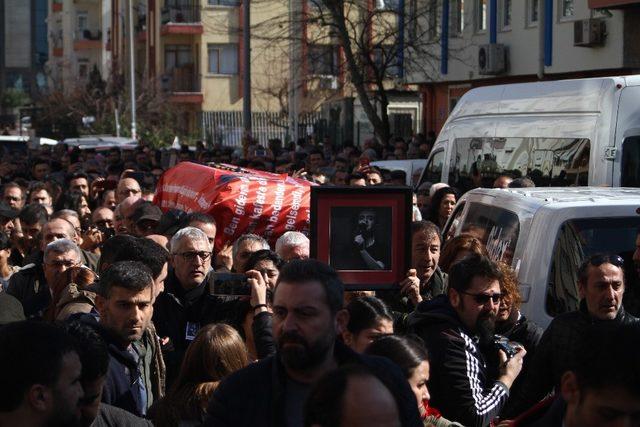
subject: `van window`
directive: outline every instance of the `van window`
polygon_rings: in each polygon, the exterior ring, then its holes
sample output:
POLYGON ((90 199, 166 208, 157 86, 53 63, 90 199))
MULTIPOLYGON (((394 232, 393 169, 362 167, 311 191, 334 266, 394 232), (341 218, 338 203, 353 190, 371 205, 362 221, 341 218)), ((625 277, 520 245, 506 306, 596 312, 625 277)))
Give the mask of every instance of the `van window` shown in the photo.
POLYGON ((529 138, 458 138, 453 141, 448 183, 453 186, 465 191, 478 187, 492 187, 494 179, 501 174, 508 174, 514 177, 527 176, 532 179, 537 186, 562 186, 587 185, 590 149, 589 139, 529 138))
MULTIPOLYGON (((576 219, 565 222, 559 230, 551 262, 545 306, 547 313, 551 316, 578 309, 579 305, 579 296, 577 282, 577 271, 583 260, 596 253, 617 254, 622 256, 625 261, 625 278, 627 291, 638 288, 638 278, 633 265, 632 258, 635 247, 637 230, 640 225, 640 217, 623 217, 621 218, 600 218, 576 219)), ((625 292, 624 306, 629 310, 634 308, 630 304, 638 304, 637 301, 627 304, 627 296, 633 294, 625 292)))
POLYGON ((432 155, 429 160, 422 178, 420 185, 424 183, 424 182, 437 183, 442 181, 442 172, 444 161, 444 150, 440 149, 432 155))
POLYGON ((626 138, 623 143, 622 162, 622 167, 621 186, 626 187, 640 187, 640 136, 633 136, 635 137, 626 138))
POLYGON ((498 207, 477 203, 471 203, 462 228, 460 234, 470 234, 479 239, 485 246, 491 258, 496 261, 500 261, 511 264, 516 246, 520 227, 518 217, 515 213, 498 207))

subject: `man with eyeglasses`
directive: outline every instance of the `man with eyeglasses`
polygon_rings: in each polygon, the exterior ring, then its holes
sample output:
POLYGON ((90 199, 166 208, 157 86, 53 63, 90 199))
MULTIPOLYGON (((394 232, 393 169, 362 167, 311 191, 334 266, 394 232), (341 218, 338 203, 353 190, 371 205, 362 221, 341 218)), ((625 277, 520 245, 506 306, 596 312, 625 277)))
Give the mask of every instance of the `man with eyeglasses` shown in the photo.
POLYGON ((409 319, 410 328, 426 342, 430 350, 431 377, 429 387, 432 397, 430 405, 440 410, 444 418, 470 426, 487 426, 499 415, 509 396, 509 390, 522 369, 523 358, 527 352, 522 348, 517 348, 517 352, 508 360, 506 353, 493 347, 495 322, 501 300, 500 281, 502 275, 497 265, 486 257, 474 254, 453 265, 450 270, 448 295, 441 295, 429 301, 422 301, 409 319), (493 360, 496 351, 498 352, 499 366, 490 366, 488 361, 493 360))
POLYGON ((25 191, 17 183, 11 182, 3 185, 3 199, 13 210, 19 211, 23 208, 26 197, 25 191))
POLYGON ((159 294, 155 303, 153 321, 160 337, 168 337, 170 342, 167 346, 170 350, 165 352, 165 360, 167 368, 167 385, 169 386, 177 374, 185 352, 188 346, 194 338, 199 328, 209 323, 224 320, 224 311, 220 308, 221 301, 210 293, 207 277, 211 268, 211 247, 207 235, 199 229, 194 227, 185 227, 176 232, 170 243, 171 252, 170 257, 170 264, 171 268, 165 281, 165 291, 159 294))
POLYGON ((54 240, 45 246, 44 251, 42 266, 27 265, 11 277, 7 292, 19 300, 23 306, 24 312, 27 318, 35 317, 40 318, 51 302, 53 293, 57 290, 50 288, 53 284, 58 283, 60 276, 65 273, 68 268, 80 265, 82 261, 82 255, 79 247, 71 240, 67 238, 54 240))
POLYGON ((623 297, 625 290, 625 283, 623 267, 624 261, 619 255, 597 254, 586 259, 579 268, 577 286, 581 299, 579 309, 575 311, 561 314, 555 317, 543 334, 532 361, 520 396, 515 396, 514 406, 508 415, 516 415, 527 410, 560 385, 561 375, 573 367, 576 361, 576 355, 589 334, 594 331, 605 334, 618 328, 622 325, 639 322, 637 318, 626 312, 623 306, 623 297))

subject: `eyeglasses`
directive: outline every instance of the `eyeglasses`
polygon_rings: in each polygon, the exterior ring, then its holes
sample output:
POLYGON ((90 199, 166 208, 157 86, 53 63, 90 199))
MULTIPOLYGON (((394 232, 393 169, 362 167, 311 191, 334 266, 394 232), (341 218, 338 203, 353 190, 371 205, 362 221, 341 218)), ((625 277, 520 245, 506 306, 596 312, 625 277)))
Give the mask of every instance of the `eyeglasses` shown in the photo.
POLYGON ((196 257, 199 257, 202 261, 206 261, 210 257, 212 253, 207 251, 186 251, 188 252, 176 253, 184 259, 188 261, 192 261, 196 259, 196 257))
POLYGON ((471 296, 475 302, 481 305, 485 305, 490 300, 495 304, 501 303, 500 302, 504 296, 504 295, 500 293, 488 294, 480 293, 476 294, 463 291, 457 291, 463 294, 471 296))
POLYGON ((614 255, 608 254, 596 254, 589 257, 586 261, 587 263, 597 267, 605 263, 609 263, 615 266, 620 267, 624 266, 624 262, 623 258, 618 255, 612 254, 614 255))

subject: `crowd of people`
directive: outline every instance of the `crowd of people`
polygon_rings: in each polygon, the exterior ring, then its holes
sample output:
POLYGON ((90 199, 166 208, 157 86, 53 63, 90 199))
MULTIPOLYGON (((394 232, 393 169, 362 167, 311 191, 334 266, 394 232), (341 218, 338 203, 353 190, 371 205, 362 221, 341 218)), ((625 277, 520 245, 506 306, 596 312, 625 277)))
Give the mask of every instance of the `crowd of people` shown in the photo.
MULTIPOLYGON (((251 143, 241 155, 223 148, 170 151, 148 149, 99 152, 58 147, 5 154, 0 165, 3 198, 0 204, 0 426, 437 426, 640 426, 640 360, 633 350, 640 341, 640 321, 621 304, 625 289, 624 261, 616 254, 600 254, 586 258, 577 273, 582 302, 578 311, 557 315, 545 330, 523 316, 517 276, 510 266, 490 259, 482 242, 472 235, 442 236, 441 231, 461 194, 454 188, 437 182, 415 193, 409 272, 394 288, 374 291, 349 291, 331 266, 310 258, 310 241, 302 232, 287 231, 272 244, 257 234, 245 234, 219 249, 213 244, 221 224, 204 212, 161 211, 153 202, 155 182, 168 166, 178 161, 235 163, 240 166, 302 176, 321 185, 405 185, 406 176, 370 167, 372 160, 426 156, 431 148, 425 137, 381 146, 371 141, 360 150, 348 145, 336 151, 331 145, 302 143, 288 149, 272 141, 267 149, 251 143)), ((530 185, 502 175, 493 184, 497 187, 530 185)), ((633 259, 640 267, 640 242, 633 259)))

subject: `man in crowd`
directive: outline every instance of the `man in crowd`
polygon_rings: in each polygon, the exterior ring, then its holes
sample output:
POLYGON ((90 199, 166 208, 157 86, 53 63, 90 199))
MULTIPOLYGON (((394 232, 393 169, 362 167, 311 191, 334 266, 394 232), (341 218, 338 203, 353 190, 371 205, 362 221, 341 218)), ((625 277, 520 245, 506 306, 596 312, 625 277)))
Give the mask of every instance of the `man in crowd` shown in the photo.
POLYGON ((500 287, 501 272, 494 262, 480 255, 471 255, 452 266, 449 276, 449 290, 447 296, 443 295, 421 303, 409 319, 410 328, 424 340, 431 351, 429 388, 432 396, 431 404, 440 410, 444 418, 469 426, 487 426, 499 415, 507 400, 510 388, 522 369, 523 358, 527 351, 521 348, 510 360, 503 351, 499 352, 500 366, 489 366, 487 362, 495 356, 486 352, 497 351, 492 347, 495 322, 501 298, 500 287))
POLYGON ((50 287, 68 268, 80 265, 82 261, 81 251, 73 241, 67 238, 53 240, 45 246, 42 264, 31 264, 24 267, 11 277, 7 291, 11 295, 18 299, 22 305, 26 317, 42 317, 44 311, 50 304, 54 290, 50 287), (53 244, 59 240, 63 241, 59 244, 53 244))
POLYGON ((282 269, 274 294, 273 311, 273 333, 277 349, 277 353, 233 374, 221 383, 211 398, 208 409, 209 419, 205 425, 220 426, 248 425, 255 426, 303 426, 303 404, 314 383, 331 370, 347 364, 359 364, 367 367, 389 381, 391 394, 398 397, 398 414, 403 426, 421 426, 414 396, 398 368, 386 359, 365 356, 354 353, 336 339, 346 326, 348 314, 343 308, 344 287, 337 274, 332 268, 317 260, 293 260, 282 269))
POLYGON ((233 260, 233 270, 238 273, 244 273, 246 263, 251 255, 259 250, 266 249, 270 249, 268 242, 263 238, 255 234, 244 234, 237 239, 233 244, 232 254, 233 260))
POLYGON ((130 221, 127 221, 127 226, 131 225, 133 227, 130 231, 130 233, 138 237, 143 237, 154 233, 156 228, 159 223, 162 216, 162 212, 159 207, 147 201, 142 201, 135 204, 135 208, 133 212, 130 216, 130 221))
POLYGON ((215 239, 217 231, 217 227, 215 219, 211 216, 207 214, 198 212, 193 212, 186 215, 183 223, 185 227, 194 227, 199 229, 205 233, 213 251, 213 248, 215 243, 215 239))
POLYGON ((80 399, 84 396, 80 381, 81 373, 81 364, 75 344, 69 335, 57 327, 43 322, 16 322, 0 328, 0 426, 5 427, 19 426, 25 427, 74 426, 79 420, 80 399))
POLYGON ((48 214, 45 208, 39 204, 31 204, 22 209, 19 216, 23 234, 21 250, 26 257, 40 248, 41 236, 40 234, 44 226, 48 220, 48 214))
POLYGON ((411 268, 407 274, 407 278, 398 284, 398 289, 379 291, 375 294, 384 301, 394 313, 396 317, 396 327, 401 330, 405 328, 406 316, 416 308, 418 304, 424 300, 430 300, 445 292, 445 276, 438 266, 440 256, 441 240, 437 226, 430 221, 413 221, 411 228, 412 235, 411 248, 411 268))
POLYGON ((80 420, 79 427, 120 426, 129 426, 134 427, 151 426, 151 423, 124 410, 101 402, 109 367, 109 353, 107 345, 103 339, 96 333, 94 329, 79 322, 71 322, 64 325, 65 331, 73 337, 82 367, 82 371, 80 379, 84 395, 80 402, 80 420))
POLYGON ((14 182, 10 182, 3 186, 3 199, 13 210, 20 211, 24 206, 26 195, 22 188, 18 184, 14 182))
POLYGON ((308 259, 310 251, 310 241, 303 233, 295 231, 287 231, 277 239, 275 246, 276 253, 286 262, 296 259, 308 259))
POLYGON ((538 345, 524 384, 521 396, 515 396, 513 411, 511 415, 524 411, 539 401, 559 385, 562 374, 574 366, 578 349, 582 347, 590 329, 595 329, 607 333, 629 323, 638 323, 638 319, 626 312, 622 304, 625 285, 622 258, 617 255, 596 255, 586 259, 578 269, 578 288, 582 299, 579 310, 558 315, 546 329, 538 345))
POLYGON ((211 263, 211 247, 205 233, 194 227, 187 227, 178 231, 172 238, 170 246, 171 250, 170 263, 172 268, 165 282, 165 291, 159 295, 155 303, 153 320, 160 337, 169 337, 171 350, 165 353, 165 357, 169 384, 174 380, 178 372, 184 353, 200 327, 219 320, 219 316, 223 316, 217 305, 217 300, 211 297, 207 279, 211 263))
POLYGON ((640 360, 634 351, 630 351, 629 344, 640 342, 640 329, 637 324, 622 326, 605 333, 591 332, 583 347, 575 350, 576 364, 561 375, 557 395, 547 399, 533 409, 517 419, 517 425, 524 427, 596 427, 637 426, 640 412, 640 360))
POLYGON ((15 228, 14 220, 18 217, 19 211, 15 210, 3 201, 0 201, 0 232, 3 232, 10 236, 15 228))
POLYGON ((138 204, 142 202, 139 195, 133 195, 124 198, 116 207, 114 214, 114 222, 116 234, 132 234, 135 232, 134 227, 133 214, 138 204))
POLYGON ((131 178, 122 178, 118 183, 116 191, 116 202, 121 203, 125 198, 134 196, 139 198, 142 192, 139 183, 135 179, 131 178))
POLYGON ((355 427, 365 427, 373 425, 380 427, 400 427, 400 421, 398 407, 395 398, 385 383, 372 372, 364 367, 356 365, 343 367, 330 372, 321 379, 311 391, 305 407, 305 425, 321 427, 346 426, 355 427))
POLYGON ((140 262, 132 261, 123 261, 111 265, 101 277, 98 294, 96 298, 96 307, 100 317, 97 325, 91 315, 82 319, 95 328, 108 345, 110 358, 108 372, 103 391, 102 402, 116 406, 139 416, 144 416, 155 400, 161 398, 163 393, 161 373, 157 371, 153 362, 155 355, 148 350, 151 346, 145 344, 144 339, 153 313, 154 283, 149 269, 140 262))
POLYGON ((46 207, 52 207, 53 203, 53 200, 45 184, 41 182, 38 182, 30 187, 29 202, 31 204, 40 204, 46 207))
POLYGON ((69 190, 72 191, 78 192, 84 195, 87 200, 89 200, 89 180, 88 175, 82 172, 80 172, 70 175, 68 185, 69 190))

